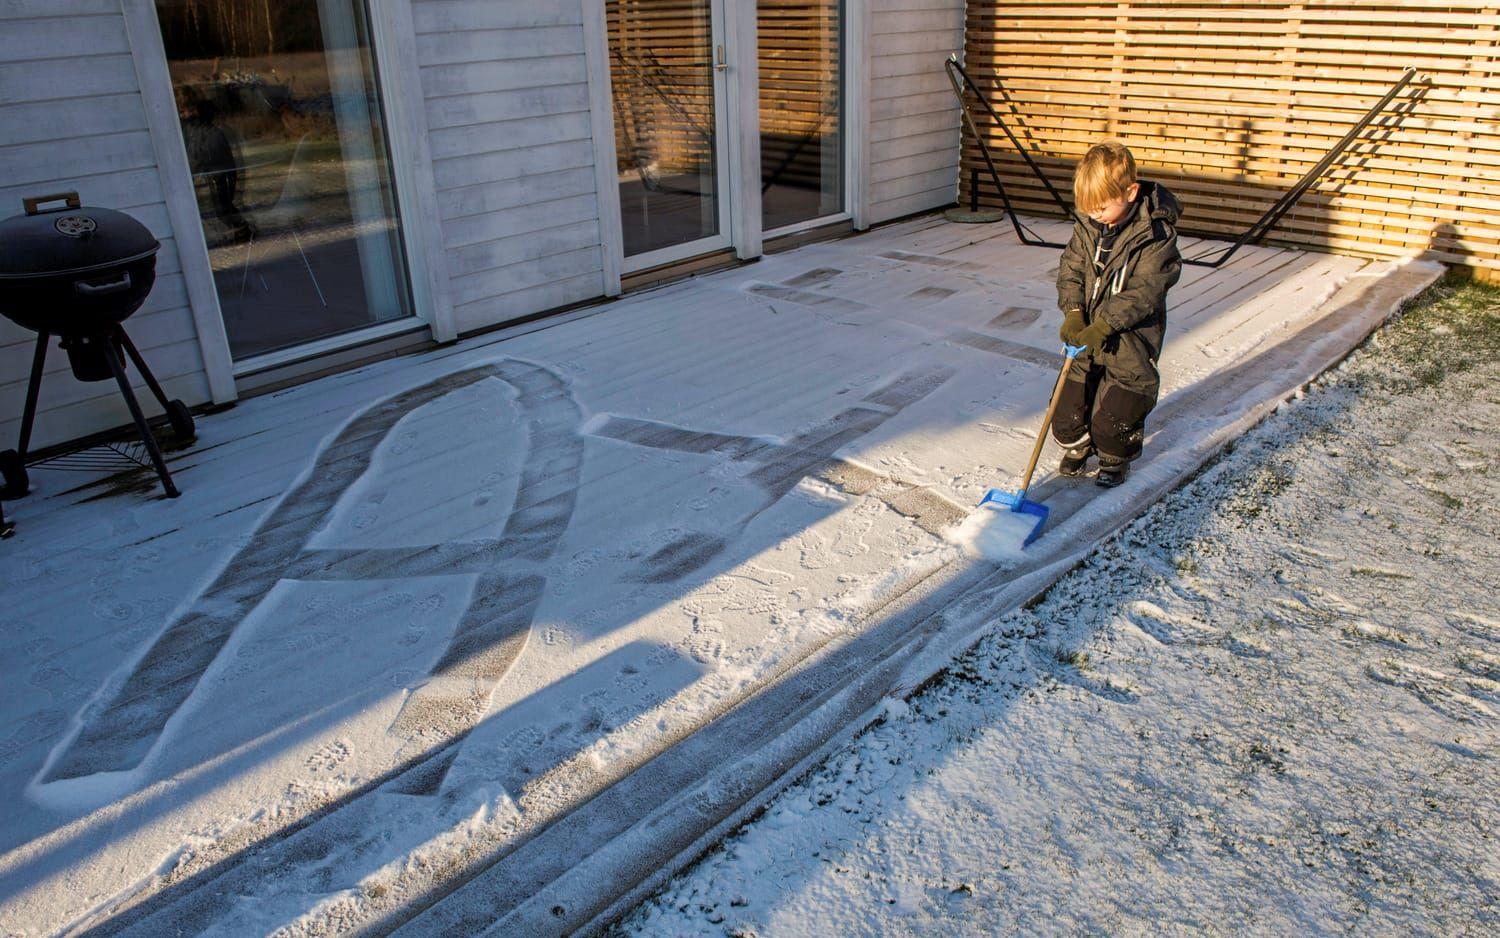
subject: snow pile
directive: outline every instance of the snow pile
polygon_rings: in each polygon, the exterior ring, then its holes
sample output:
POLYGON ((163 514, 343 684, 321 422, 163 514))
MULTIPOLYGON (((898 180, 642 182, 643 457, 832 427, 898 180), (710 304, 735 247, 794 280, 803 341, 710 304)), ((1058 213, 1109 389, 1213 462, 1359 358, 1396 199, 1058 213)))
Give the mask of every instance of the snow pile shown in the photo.
POLYGON ((963 548, 968 555, 987 559, 1007 566, 1022 559, 1026 540, 1041 521, 1037 516, 1012 510, 991 502, 977 508, 960 524, 943 532, 947 539, 963 548))
POLYGON ((881 721, 769 804, 763 814, 635 912, 622 930, 649 935, 895 934, 1258 933, 1491 933, 1500 921, 1500 791, 1493 782, 1500 751, 1500 556, 1500 490, 1495 481, 1500 435, 1500 294, 1445 284, 1428 294, 1432 302, 1375 339, 1311 392, 1248 434, 1229 454, 1105 545, 1033 607, 1008 615, 904 711, 887 705, 881 721))

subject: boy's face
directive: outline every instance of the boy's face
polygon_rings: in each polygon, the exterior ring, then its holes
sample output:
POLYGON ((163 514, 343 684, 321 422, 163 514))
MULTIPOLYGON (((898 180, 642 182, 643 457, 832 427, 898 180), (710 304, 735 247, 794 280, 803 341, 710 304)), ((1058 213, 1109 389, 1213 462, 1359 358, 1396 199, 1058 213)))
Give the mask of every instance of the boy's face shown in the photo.
POLYGON ((1130 204, 1136 200, 1139 192, 1139 183, 1131 185, 1124 195, 1110 200, 1099 206, 1088 214, 1091 219, 1103 225, 1113 225, 1119 222, 1126 214, 1130 204))

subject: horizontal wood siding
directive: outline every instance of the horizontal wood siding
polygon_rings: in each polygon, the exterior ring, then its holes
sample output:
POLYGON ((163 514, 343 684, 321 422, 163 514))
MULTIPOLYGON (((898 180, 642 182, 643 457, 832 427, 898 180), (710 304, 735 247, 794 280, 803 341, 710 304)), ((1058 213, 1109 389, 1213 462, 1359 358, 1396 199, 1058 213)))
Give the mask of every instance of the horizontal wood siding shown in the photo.
POLYGON ((964 5, 960 0, 870 0, 869 48, 870 90, 869 140, 865 141, 868 164, 869 221, 875 223, 954 202, 959 166, 959 109, 943 73, 943 60, 963 47, 964 5))
MULTIPOLYGON (((1471 266, 1491 276, 1500 272, 1500 125, 1494 119, 1500 100, 1500 9, 1493 0, 1342 0, 1064 4, 1053 0, 971 0, 968 10, 966 62, 972 75, 1059 189, 1067 190, 1074 164, 1090 143, 1113 137, 1132 147, 1144 175, 1164 181, 1184 198, 1184 230, 1213 235, 1238 234, 1301 178, 1411 66, 1422 73, 1272 233, 1272 241, 1383 257, 1431 250, 1439 259, 1471 266)), ((1021 211, 1059 214, 999 130, 986 119, 980 127, 998 160, 1003 183, 1021 211)), ((964 170, 984 165, 972 140, 965 139, 964 170)), ((998 204, 986 182, 982 202, 998 204)))
POLYGON ((600 296, 604 288, 581 4, 576 0, 531 4, 497 3, 486 0, 416 0, 412 7, 448 276, 452 278, 455 315, 460 332, 485 328, 549 308, 600 296))
MULTIPOLYGON (((84 204, 122 210, 145 224, 161 242, 155 287, 142 309, 126 322, 126 329, 168 394, 192 405, 209 401, 209 389, 161 184, 119 0, 5 0, 0 3, 0 218, 22 213, 22 197, 76 190, 84 204)), ((113 382, 77 382, 54 338, 50 344, 33 437, 33 449, 130 423, 129 414, 113 382)), ((16 446, 36 335, 0 317, 0 450, 16 446)), ((133 367, 130 371, 149 416, 160 412, 133 367)))

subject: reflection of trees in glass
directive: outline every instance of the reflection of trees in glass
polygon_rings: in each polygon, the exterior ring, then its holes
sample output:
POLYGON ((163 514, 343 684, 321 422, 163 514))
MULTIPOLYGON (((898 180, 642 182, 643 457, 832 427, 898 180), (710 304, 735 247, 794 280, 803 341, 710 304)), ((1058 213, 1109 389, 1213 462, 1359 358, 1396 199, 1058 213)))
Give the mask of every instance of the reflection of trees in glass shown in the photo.
POLYGON ((276 0, 158 0, 156 9, 170 58, 174 49, 191 49, 196 56, 250 56, 321 49, 323 41, 315 7, 309 4, 280 2, 276 0))

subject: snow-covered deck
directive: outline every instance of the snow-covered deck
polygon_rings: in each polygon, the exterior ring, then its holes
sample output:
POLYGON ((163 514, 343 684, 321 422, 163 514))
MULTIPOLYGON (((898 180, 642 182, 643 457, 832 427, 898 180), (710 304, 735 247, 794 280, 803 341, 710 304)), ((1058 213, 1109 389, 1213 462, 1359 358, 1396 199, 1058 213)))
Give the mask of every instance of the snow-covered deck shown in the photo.
MULTIPOLYGON (((1265 248, 1245 249, 1223 270, 1188 267, 1172 296, 1163 395, 1138 472, 1118 491, 1043 477, 1032 493, 1053 509, 1046 534, 1020 560, 1004 564, 964 554, 952 532, 989 485, 1011 485, 1023 467, 1056 370, 1055 251, 1020 246, 1008 226, 960 226, 931 216, 630 297, 520 334, 494 336, 316 381, 199 420, 199 442, 170 460, 182 498, 165 500, 149 474, 82 485, 72 474, 33 470, 34 495, 6 506, 20 530, 0 547, 5 597, 0 643, 0 928, 32 934, 85 925, 116 932, 394 929, 417 934, 556 932, 587 924, 651 886, 682 852, 713 837, 764 799, 766 788, 880 704, 928 675, 1001 611, 1027 598, 1302 383, 1342 355, 1439 269, 1265 248)), ((1039 234, 1065 236, 1061 223, 1035 222, 1039 234)))

